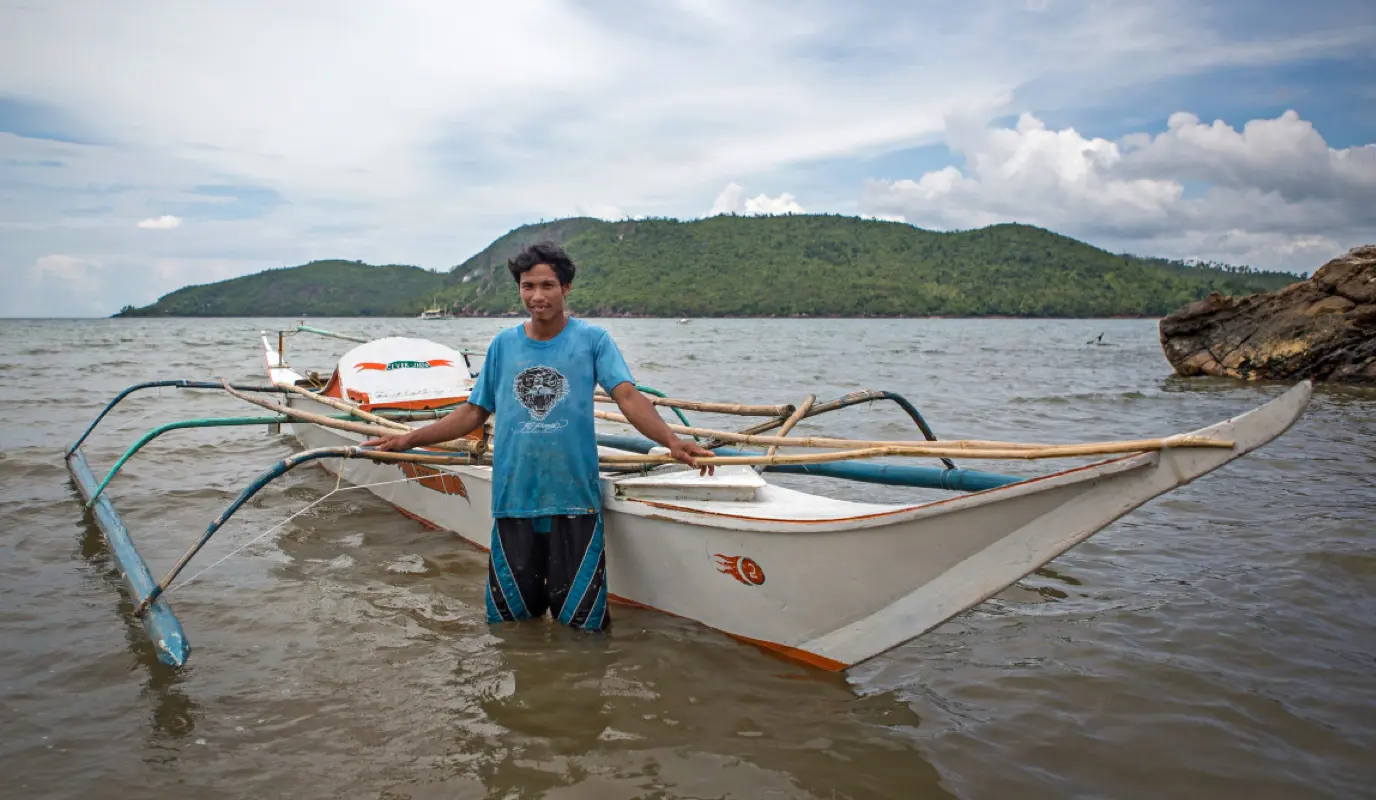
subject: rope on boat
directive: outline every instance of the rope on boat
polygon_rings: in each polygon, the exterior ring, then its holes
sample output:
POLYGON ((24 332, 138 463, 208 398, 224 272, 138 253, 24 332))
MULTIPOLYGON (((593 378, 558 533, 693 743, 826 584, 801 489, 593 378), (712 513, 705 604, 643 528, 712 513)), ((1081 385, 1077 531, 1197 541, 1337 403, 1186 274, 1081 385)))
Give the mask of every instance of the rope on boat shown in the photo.
POLYGON ((323 458, 365 458, 376 461, 389 462, 407 461, 436 464, 459 464, 474 463, 475 459, 470 454, 460 453, 443 454, 413 451, 393 452, 378 451, 354 445, 316 448, 298 453, 283 459, 261 474, 243 490, 227 508, 210 524, 202 535, 182 556, 161 580, 157 582, 134 610, 134 616, 139 617, 162 595, 194 556, 198 553, 231 516, 259 491, 274 479, 302 464, 323 458))
POLYGON ((382 486, 424 479, 427 475, 419 474, 415 476, 369 484, 341 487, 342 471, 336 475, 335 488, 288 517, 235 548, 208 566, 166 590, 163 595, 169 594, 186 586, 250 546, 266 537, 337 493, 355 489, 370 489, 382 486))

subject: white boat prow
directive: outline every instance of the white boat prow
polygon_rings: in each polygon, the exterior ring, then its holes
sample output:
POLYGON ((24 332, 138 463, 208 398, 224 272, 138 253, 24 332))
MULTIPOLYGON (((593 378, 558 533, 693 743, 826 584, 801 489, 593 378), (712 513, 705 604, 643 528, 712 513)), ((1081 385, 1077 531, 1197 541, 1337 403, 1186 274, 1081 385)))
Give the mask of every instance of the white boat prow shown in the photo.
POLYGON ((1018 484, 982 494, 1010 494, 1006 511, 1009 533, 880 610, 800 645, 800 649, 850 666, 895 648, 991 597, 1151 499, 1191 481, 1274 440, 1294 424, 1311 400, 1312 383, 1305 381, 1258 409, 1196 431, 1192 435, 1234 441, 1233 448, 1182 448, 1142 454, 1018 484), (1056 501, 1036 504, 1045 509, 1039 513, 1010 496, 1033 494, 1056 501))

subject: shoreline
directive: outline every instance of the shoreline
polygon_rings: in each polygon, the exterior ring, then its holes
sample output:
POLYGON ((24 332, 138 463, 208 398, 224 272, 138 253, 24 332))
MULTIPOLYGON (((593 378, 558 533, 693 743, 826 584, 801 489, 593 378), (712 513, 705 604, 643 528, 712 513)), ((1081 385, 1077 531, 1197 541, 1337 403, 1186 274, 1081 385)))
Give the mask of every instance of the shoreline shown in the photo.
MULTIPOLYGON (((828 315, 823 314, 765 315, 659 315, 624 313, 586 314, 572 312, 570 316, 586 319, 619 319, 706 320, 717 319, 842 320, 976 320, 981 319, 1022 320, 1123 320, 1128 319, 1161 320, 1166 314, 1134 314, 1079 316, 1049 316, 992 314, 982 315, 828 315)), ((327 315, 308 316, 304 315, 150 315, 112 315, 105 317, 55 317, 50 319, 239 319, 348 319, 371 320, 407 320, 433 322, 445 322, 472 319, 525 319, 526 314, 510 312, 497 314, 467 314, 435 319, 423 320, 415 316, 327 315)), ((15 317, 6 319, 27 319, 15 317)))

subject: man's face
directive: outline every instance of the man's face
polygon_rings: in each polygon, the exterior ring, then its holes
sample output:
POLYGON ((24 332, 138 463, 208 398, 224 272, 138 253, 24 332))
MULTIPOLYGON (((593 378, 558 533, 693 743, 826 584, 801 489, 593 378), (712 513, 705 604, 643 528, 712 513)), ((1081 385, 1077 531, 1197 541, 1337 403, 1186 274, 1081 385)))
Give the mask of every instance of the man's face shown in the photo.
POLYGON ((549 265, 541 263, 536 265, 521 275, 519 285, 521 300, 535 321, 548 322, 560 318, 564 312, 564 298, 572 286, 561 285, 555 272, 549 265))

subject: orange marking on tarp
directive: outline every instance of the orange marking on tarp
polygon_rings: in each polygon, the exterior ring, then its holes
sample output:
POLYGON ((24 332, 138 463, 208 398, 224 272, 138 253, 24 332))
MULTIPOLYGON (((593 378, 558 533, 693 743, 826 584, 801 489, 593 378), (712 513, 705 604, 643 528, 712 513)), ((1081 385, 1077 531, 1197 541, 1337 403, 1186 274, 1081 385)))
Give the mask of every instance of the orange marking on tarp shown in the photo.
POLYGON ((377 362, 361 362, 355 365, 355 369, 360 371, 369 370, 386 371, 387 367, 387 363, 377 362))

